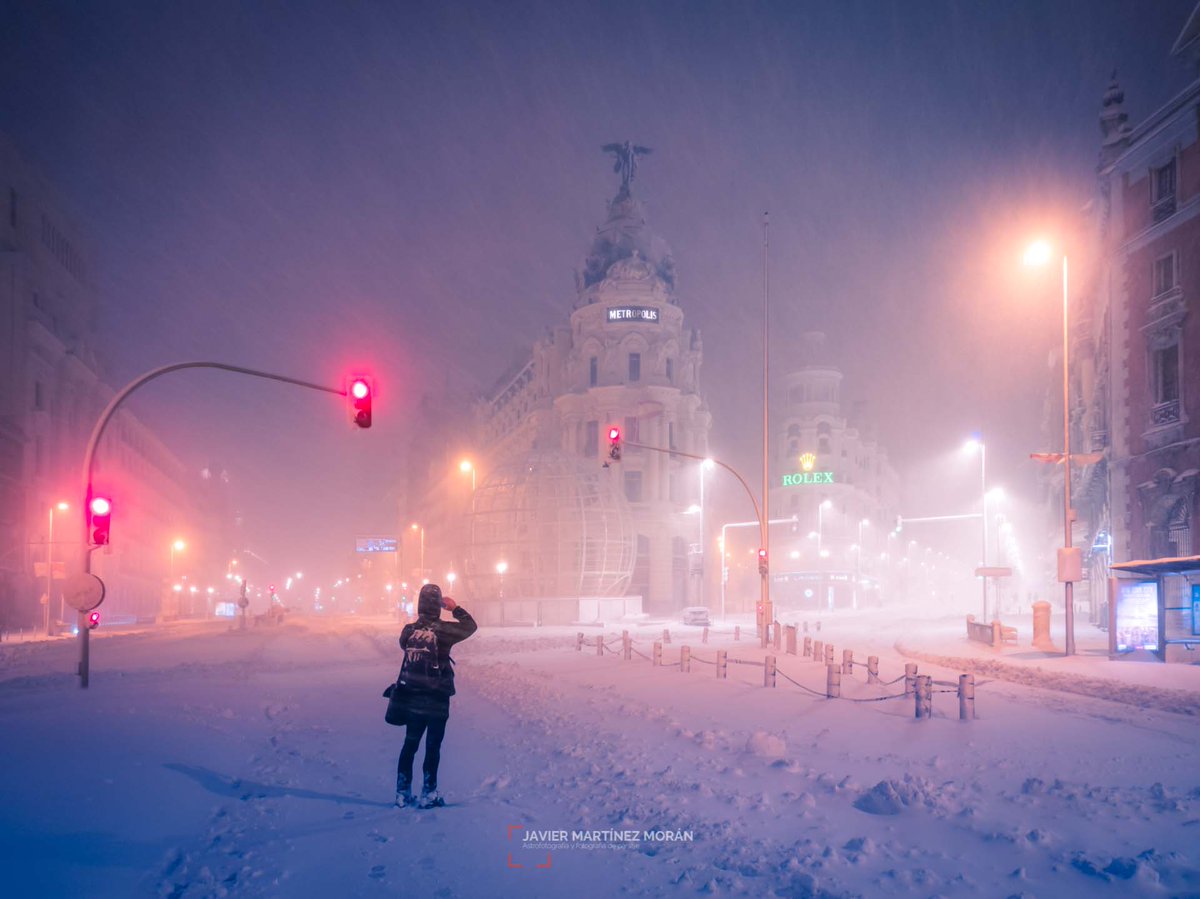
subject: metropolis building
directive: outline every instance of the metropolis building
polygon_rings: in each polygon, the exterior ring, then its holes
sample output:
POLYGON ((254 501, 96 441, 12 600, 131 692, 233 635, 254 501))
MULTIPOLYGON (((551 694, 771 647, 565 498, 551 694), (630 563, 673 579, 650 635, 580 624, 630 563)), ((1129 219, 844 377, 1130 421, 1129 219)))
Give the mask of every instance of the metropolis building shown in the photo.
POLYGON ((651 231, 632 185, 641 148, 625 144, 605 148, 616 154, 623 181, 576 275, 576 294, 568 323, 550 328, 535 344, 529 358, 476 405, 481 477, 465 513, 462 588, 483 607, 485 620, 506 616, 545 623, 597 618, 605 611, 667 613, 698 601, 689 567, 698 536, 694 507, 699 498, 698 462, 663 451, 672 450, 704 457, 712 418, 700 394, 701 340, 698 330, 687 328, 677 294, 674 261, 666 244, 651 231), (610 459, 609 428, 620 428, 624 445, 620 461, 610 459))

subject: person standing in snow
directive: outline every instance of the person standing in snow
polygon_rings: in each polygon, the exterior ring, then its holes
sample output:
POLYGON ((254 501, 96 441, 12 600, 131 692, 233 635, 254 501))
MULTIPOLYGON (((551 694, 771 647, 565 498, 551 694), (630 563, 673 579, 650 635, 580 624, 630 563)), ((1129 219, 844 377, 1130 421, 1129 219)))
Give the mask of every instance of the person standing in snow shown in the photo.
POLYGON ((470 636, 478 629, 475 620, 449 596, 443 596, 438 584, 426 584, 420 590, 417 607, 418 619, 404 626, 398 642, 405 655, 396 687, 402 688, 408 717, 405 739, 397 767, 396 806, 403 807, 416 804, 423 808, 442 806, 444 802, 437 790, 437 777, 441 746, 449 714, 450 698, 455 692, 450 648, 470 636), (419 802, 415 800, 412 791, 413 764, 422 736, 426 739, 423 767, 423 787, 419 802), (455 621, 444 621, 440 618, 443 607, 452 613, 455 621))

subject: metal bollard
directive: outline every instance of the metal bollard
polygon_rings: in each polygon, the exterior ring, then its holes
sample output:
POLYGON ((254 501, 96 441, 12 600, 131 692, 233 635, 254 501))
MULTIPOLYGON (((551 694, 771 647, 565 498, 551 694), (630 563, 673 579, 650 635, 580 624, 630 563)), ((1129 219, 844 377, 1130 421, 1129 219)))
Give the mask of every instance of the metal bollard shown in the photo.
POLYGON ((686 673, 690 671, 690 648, 685 645, 680 647, 680 668, 681 672, 686 673))
POLYGON ((960 674, 958 692, 959 702, 960 720, 973 720, 975 716, 975 691, 974 674, 960 674))
POLYGON ((702 631, 702 643, 707 645, 708 641, 708 628, 709 627, 705 626, 702 631))
POLYGON ((740 626, 735 626, 734 633, 734 640, 739 642, 740 638, 740 626))
POLYGON ((802 656, 811 658, 813 654, 813 642, 811 636, 805 636, 803 639, 803 643, 802 656))
POLYGON ((776 651, 779 651, 781 647, 781 630, 779 621, 775 620, 773 624, 773 646, 776 651))
POLYGON ((584 634, 581 632, 577 632, 576 650, 581 651, 583 646, 584 638, 584 634))
POLYGON ((823 662, 827 665, 834 663, 834 647, 830 644, 824 644, 824 653, 823 662))
POLYGON ((662 642, 665 644, 670 644, 671 640, 669 629, 664 628, 663 633, 662 642))
POLYGON ((717 654, 716 669, 716 676, 720 679, 727 679, 727 652, 724 650, 718 650, 717 654))
POLYGON ((603 634, 598 634, 596 638, 596 656, 603 656, 604 646, 603 641, 604 639, 603 634))
POLYGON ((905 663, 905 672, 904 677, 905 691, 905 695, 910 695, 914 692, 917 674, 917 663, 905 663))
POLYGON ((632 648, 631 639, 628 630, 622 632, 623 658, 626 661, 631 661, 632 655, 632 648))
POLYGON ((824 661, 824 646, 823 642, 819 640, 815 640, 813 643, 812 656, 813 661, 820 663, 824 661))
POLYGON ((827 667, 827 698, 834 699, 840 697, 840 689, 841 673, 836 665, 830 663, 827 667))
POLYGON ((653 644, 652 663, 653 666, 662 666, 662 643, 657 641, 653 644))
POLYGON ((878 668, 879 660, 877 656, 869 656, 867 664, 868 674, 868 684, 879 684, 878 668))
POLYGON ((806 635, 808 633, 809 629, 808 621, 806 620, 804 621, 803 622, 803 631, 806 635))
POLYGON ((764 671, 764 687, 776 687, 776 657, 772 655, 765 656, 764 671))
POLYGON ((815 630, 818 632, 822 631, 821 630, 821 623, 819 620, 815 622, 815 630))
POLYGON ((786 654, 797 655, 797 629, 795 625, 789 625, 786 629, 786 654))
POLYGON ((932 678, 928 675, 921 675, 916 677, 915 700, 915 718, 920 719, 927 719, 931 717, 932 707, 932 678))
POLYGON ((841 669, 841 673, 849 675, 853 673, 853 650, 845 649, 843 653, 841 669))

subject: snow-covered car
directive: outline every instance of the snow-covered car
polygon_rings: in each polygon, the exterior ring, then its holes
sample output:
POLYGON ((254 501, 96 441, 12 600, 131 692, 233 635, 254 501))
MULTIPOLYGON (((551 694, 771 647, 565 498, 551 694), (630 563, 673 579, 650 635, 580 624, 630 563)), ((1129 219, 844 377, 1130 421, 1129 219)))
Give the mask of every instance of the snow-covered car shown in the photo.
POLYGON ((707 607, 688 607, 683 609, 682 614, 682 621, 684 625, 710 626, 709 613, 707 607))

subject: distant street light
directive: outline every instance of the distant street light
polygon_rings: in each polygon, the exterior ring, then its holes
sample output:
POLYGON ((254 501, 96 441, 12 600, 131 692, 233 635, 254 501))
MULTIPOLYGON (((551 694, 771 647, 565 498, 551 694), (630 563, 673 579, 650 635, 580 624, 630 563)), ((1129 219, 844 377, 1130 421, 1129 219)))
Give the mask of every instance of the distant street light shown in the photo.
MULTIPOLYGON (((1064 539, 1064 555, 1070 556, 1073 547, 1072 534, 1070 420, 1069 375, 1069 330, 1068 257, 1064 251, 1062 259, 1063 377, 1062 381, 1063 403, 1063 465, 1064 499, 1063 521, 1064 539)), ((1065 645, 1064 654, 1068 656, 1075 654, 1073 594, 1073 581, 1064 578, 1065 645)), ((1029 245, 1024 254, 1024 263, 1028 266, 1040 266, 1048 264, 1054 256, 1054 250, 1047 241, 1039 240, 1029 245)), ((1072 573, 1060 571, 1060 577, 1072 573)))
MULTIPOLYGON (((987 510, 988 492, 986 482, 986 445, 977 437, 972 437, 964 445, 964 450, 968 452, 979 452, 981 467, 981 485, 982 507, 981 511, 982 527, 982 555, 980 567, 983 568, 987 567, 987 510)), ((981 620, 987 622, 987 577, 983 575, 980 579, 982 586, 982 605, 981 620)))
MULTIPOLYGON (((53 564, 52 560, 54 511, 68 511, 69 505, 65 502, 59 502, 49 508, 49 518, 46 559, 47 571, 47 579, 46 602, 44 617, 47 636, 51 634, 50 619, 50 604, 52 600, 52 578, 53 564)), ((65 599, 60 601, 60 620, 64 618, 65 608, 65 599)))

